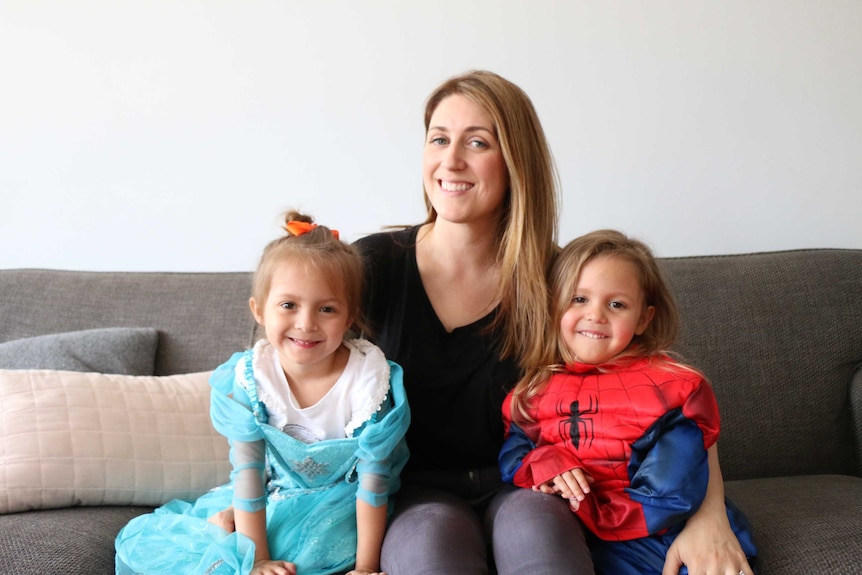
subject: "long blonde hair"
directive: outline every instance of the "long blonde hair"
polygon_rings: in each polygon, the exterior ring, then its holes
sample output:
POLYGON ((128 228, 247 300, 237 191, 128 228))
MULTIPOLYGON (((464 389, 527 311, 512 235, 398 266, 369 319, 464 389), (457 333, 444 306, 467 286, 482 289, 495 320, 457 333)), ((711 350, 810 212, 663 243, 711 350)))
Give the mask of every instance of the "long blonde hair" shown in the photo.
MULTIPOLYGON (((503 357, 514 356, 524 365, 534 363, 540 356, 548 318, 546 273, 557 248, 557 217, 559 201, 558 178, 548 143, 532 102, 523 90, 511 82, 492 72, 476 70, 451 78, 435 89, 426 101, 424 124, 427 133, 433 112, 445 98, 458 94, 484 108, 491 116, 508 173, 510 187, 499 226, 497 261, 500 268, 500 283, 497 294, 500 304, 494 327, 501 327, 500 353, 503 357)), ((438 217, 425 192, 427 215, 425 223, 433 223, 438 217)))
POLYGON ((654 307, 654 315, 642 334, 635 335, 628 347, 613 360, 621 363, 631 358, 648 356, 655 357, 657 362, 671 368, 679 367, 688 370, 693 369, 665 359, 678 333, 679 319, 676 305, 650 248, 641 241, 630 238, 616 230, 598 230, 575 239, 563 248, 554 262, 550 275, 550 311, 551 321, 540 361, 527 367, 526 375, 516 386, 513 394, 512 417, 529 420, 530 400, 542 391, 553 374, 562 371, 575 360, 564 339, 560 329, 561 318, 569 307, 582 270, 587 263, 600 256, 614 256, 631 262, 638 271, 640 287, 644 297, 644 305, 654 307))

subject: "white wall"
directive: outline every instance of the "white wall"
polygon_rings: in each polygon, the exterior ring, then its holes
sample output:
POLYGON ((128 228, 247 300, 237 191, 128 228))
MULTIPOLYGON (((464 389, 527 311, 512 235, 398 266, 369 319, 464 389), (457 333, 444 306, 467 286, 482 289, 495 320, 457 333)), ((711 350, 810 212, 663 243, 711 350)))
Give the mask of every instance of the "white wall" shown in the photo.
POLYGON ((442 79, 474 67, 492 69, 521 85, 532 97, 551 141, 563 186, 562 242, 597 227, 617 227, 645 239, 663 256, 821 247, 862 248, 862 3, 857 0, 665 0, 649 1, 539 0, 335 1, 331 0, 133 1, 0 0, 0 267, 42 267, 72 269, 209 271, 252 269, 263 245, 278 234, 277 215, 289 206, 304 209, 351 240, 389 224, 418 222, 424 215, 421 194, 422 109, 425 97, 442 79))

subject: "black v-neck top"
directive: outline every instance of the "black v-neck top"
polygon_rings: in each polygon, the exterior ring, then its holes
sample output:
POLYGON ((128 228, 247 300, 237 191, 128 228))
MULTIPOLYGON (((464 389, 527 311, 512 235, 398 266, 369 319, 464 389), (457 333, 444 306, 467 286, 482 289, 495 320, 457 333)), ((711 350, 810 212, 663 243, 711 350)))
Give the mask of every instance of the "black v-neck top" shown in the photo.
POLYGON ((503 434, 501 407, 506 393, 518 380, 520 372, 514 360, 500 360, 495 345, 496 335, 486 329, 494 318, 494 312, 471 324, 447 332, 435 312, 422 283, 417 264, 415 246, 418 227, 370 235, 355 242, 365 259, 367 280, 363 310, 372 330, 368 337, 383 350, 388 358, 404 367, 404 381, 412 417, 407 439, 411 453, 408 470, 463 470, 496 465, 503 434))

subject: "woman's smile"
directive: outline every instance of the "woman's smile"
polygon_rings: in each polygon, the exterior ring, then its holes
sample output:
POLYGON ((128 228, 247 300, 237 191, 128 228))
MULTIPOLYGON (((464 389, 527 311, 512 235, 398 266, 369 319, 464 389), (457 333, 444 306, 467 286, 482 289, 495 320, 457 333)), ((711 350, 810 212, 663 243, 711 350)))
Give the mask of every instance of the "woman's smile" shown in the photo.
POLYGON ((474 187, 474 184, 465 182, 451 182, 442 180, 438 180, 438 183, 442 190, 446 192, 461 192, 466 191, 474 187))

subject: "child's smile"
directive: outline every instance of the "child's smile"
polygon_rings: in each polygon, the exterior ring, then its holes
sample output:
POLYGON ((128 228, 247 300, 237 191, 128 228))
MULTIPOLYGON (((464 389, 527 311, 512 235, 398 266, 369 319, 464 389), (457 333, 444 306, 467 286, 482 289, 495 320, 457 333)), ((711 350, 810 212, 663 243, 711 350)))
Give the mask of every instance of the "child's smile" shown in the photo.
POLYGON ((267 338, 279 354, 281 364, 289 380, 293 377, 327 373, 335 359, 334 352, 341 346, 344 335, 352 322, 344 294, 332 288, 329 279, 319 270, 296 259, 290 259, 280 264, 273 269, 269 292, 262 306, 253 301, 252 308, 256 319, 265 329, 267 338))
POLYGON ((568 309, 563 314, 560 327, 563 339, 577 360, 583 363, 598 364, 607 362, 625 350, 635 336, 642 333, 652 318, 653 310, 645 304, 639 281, 639 270, 634 264, 622 257, 609 255, 595 257, 583 266, 568 309))

